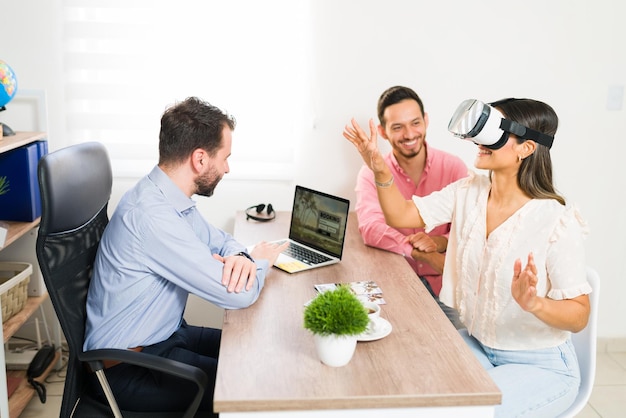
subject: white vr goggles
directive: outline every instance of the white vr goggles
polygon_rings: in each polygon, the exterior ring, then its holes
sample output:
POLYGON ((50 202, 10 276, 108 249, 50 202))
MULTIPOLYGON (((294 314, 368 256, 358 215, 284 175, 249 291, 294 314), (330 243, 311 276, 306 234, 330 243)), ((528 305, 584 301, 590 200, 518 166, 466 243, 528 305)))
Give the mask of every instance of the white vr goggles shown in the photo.
POLYGON ((478 145, 482 145, 490 149, 496 150, 502 147, 508 140, 511 133, 522 139, 530 139, 549 148, 552 146, 554 137, 528 128, 518 123, 504 118, 503 114, 492 105, 497 105, 498 101, 490 105, 474 99, 469 99, 462 102, 455 111, 448 125, 448 130, 456 137, 469 140, 478 145))

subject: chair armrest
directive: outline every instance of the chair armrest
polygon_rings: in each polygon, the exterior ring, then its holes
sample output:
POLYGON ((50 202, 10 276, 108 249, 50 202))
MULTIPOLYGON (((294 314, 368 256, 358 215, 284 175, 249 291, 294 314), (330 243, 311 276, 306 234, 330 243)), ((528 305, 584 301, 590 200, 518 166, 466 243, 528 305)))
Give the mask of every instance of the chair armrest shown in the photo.
POLYGON ((142 367, 176 376, 195 383, 198 388, 198 391, 193 401, 187 409, 184 416, 190 418, 194 416, 204 395, 208 382, 208 378, 205 372, 197 367, 174 360, 169 359, 150 354, 128 350, 116 349, 98 349, 85 352, 79 354, 80 360, 89 364, 93 371, 104 370, 103 360, 113 360, 142 367))

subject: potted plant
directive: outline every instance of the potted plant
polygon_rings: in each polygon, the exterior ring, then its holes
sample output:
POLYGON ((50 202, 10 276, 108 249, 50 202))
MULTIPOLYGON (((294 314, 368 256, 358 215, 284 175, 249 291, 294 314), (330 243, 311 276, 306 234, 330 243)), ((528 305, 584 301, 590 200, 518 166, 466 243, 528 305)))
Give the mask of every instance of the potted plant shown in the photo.
POLYGON ((356 348, 357 336, 365 331, 369 323, 368 311, 346 285, 339 285, 336 289, 321 292, 304 310, 304 328, 310 331, 313 335, 318 355, 324 364, 334 367, 342 366, 348 363, 352 357, 356 348))
POLYGON ((2 195, 7 193, 10 191, 9 186, 9 182, 7 178, 7 176, 4 176, 0 177, 0 195, 2 195))

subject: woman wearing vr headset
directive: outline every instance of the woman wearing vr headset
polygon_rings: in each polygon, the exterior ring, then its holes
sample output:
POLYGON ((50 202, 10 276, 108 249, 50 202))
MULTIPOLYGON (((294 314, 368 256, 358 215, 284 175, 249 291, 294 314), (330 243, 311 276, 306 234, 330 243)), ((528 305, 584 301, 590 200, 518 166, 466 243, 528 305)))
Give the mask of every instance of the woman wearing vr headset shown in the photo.
POLYGON ((502 404, 496 408, 496 417, 532 416, 537 417, 554 417, 567 409, 574 401, 580 384, 580 372, 569 333, 581 331, 587 324, 590 308, 588 296, 592 289, 587 281, 583 242, 586 226, 577 210, 554 190, 550 150, 558 124, 558 116, 548 104, 529 99, 506 99, 488 105, 475 100, 465 100, 450 120, 449 129, 456 137, 470 140, 479 145, 474 167, 487 170, 489 174, 473 174, 427 196, 405 200, 398 190, 378 148, 375 124, 370 120, 370 136, 353 119, 342 133, 359 151, 366 165, 374 172, 378 195, 387 223, 395 228, 424 227, 428 230, 450 221, 451 227, 440 298, 447 305, 457 308, 467 328, 459 331, 502 392, 502 404))

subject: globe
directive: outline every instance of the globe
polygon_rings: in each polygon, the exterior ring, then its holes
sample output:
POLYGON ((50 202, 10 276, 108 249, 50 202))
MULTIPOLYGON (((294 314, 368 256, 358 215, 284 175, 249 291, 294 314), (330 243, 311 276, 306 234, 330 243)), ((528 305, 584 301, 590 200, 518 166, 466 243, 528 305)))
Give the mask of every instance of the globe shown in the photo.
MULTIPOLYGON (((0 60, 0 111, 6 110, 5 105, 11 101, 17 92, 17 79, 13 70, 6 62, 0 60)), ((0 137, 5 136, 11 136, 15 134, 11 128, 4 124, 0 123, 0 128, 2 128, 2 134, 0 137)))
POLYGON ((0 60, 0 108, 1 108, 11 101, 15 95, 17 91, 17 79, 11 67, 4 61, 0 60))

